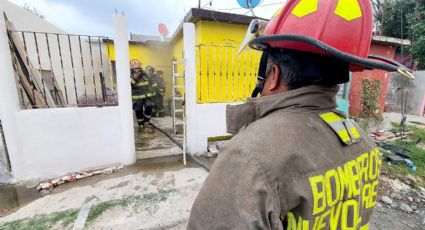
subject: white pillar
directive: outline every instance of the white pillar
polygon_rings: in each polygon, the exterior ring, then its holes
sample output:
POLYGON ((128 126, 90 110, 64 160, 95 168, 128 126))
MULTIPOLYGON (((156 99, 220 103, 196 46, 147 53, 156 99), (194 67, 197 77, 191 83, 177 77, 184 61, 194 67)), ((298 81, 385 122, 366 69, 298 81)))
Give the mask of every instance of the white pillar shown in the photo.
POLYGON ((195 42, 196 40, 195 25, 192 23, 184 23, 183 28, 183 36, 184 58, 185 80, 185 98, 186 120, 186 137, 187 149, 189 153, 201 153, 205 151, 205 149, 200 149, 199 145, 200 146, 204 146, 203 143, 199 143, 203 137, 199 137, 196 131, 198 128, 198 121, 196 91, 196 46, 195 42))
POLYGON ((19 142, 18 123, 17 125, 16 113, 20 110, 19 101, 19 97, 11 55, 5 21, 4 22, 3 12, 0 12, 0 69, 1 73, 0 82, 0 118, 2 122, 7 147, 11 163, 12 173, 18 180, 23 175, 25 168, 21 163, 21 155, 19 142))
POLYGON ((133 121, 133 117, 131 93, 129 59, 128 21, 125 16, 113 15, 113 30, 116 65, 117 82, 117 86, 119 105, 120 113, 121 133, 121 140, 120 140, 122 152, 116 154, 123 154, 124 164, 131 164, 136 161, 135 148, 135 143, 133 121))

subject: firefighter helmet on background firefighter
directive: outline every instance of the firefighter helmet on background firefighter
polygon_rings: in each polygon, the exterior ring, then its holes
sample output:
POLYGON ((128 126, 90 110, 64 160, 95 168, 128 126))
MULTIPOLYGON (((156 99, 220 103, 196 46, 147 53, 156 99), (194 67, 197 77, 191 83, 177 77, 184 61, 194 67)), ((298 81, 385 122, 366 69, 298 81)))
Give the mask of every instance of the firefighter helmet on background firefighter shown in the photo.
POLYGON ((130 69, 141 69, 142 65, 142 63, 137 59, 132 59, 130 62, 130 69))
POLYGON ((149 64, 146 68, 147 73, 152 74, 155 72, 155 68, 152 66, 150 65, 149 64))

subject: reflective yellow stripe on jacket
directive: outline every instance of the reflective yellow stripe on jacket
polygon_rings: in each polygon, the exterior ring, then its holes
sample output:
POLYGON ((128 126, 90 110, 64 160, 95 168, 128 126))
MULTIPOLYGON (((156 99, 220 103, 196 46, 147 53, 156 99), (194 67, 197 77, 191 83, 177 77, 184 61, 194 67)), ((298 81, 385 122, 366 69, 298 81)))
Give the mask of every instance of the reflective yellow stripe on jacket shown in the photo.
POLYGON ((156 93, 147 93, 147 97, 151 97, 156 96, 156 93))
POLYGON ((341 140, 341 141, 347 145, 350 145, 359 141, 360 137, 360 135, 358 131, 355 127, 353 123, 348 119, 346 119, 333 112, 327 112, 319 115, 324 122, 327 123, 338 136, 341 140))
POLYGON ((142 81, 138 83, 137 86, 147 86, 150 84, 146 81, 142 81))
POLYGON ((134 100, 140 100, 146 98, 146 95, 133 95, 132 98, 134 100))

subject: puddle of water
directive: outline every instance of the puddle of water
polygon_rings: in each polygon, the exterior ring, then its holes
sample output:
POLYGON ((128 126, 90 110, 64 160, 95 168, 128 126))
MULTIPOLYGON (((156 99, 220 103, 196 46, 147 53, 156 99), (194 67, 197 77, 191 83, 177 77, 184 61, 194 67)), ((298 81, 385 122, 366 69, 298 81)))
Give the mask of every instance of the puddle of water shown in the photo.
POLYGON ((27 189, 23 183, 19 185, 10 185, 0 186, 0 217, 5 216, 15 211, 29 203, 41 197, 38 192, 34 189, 27 189))

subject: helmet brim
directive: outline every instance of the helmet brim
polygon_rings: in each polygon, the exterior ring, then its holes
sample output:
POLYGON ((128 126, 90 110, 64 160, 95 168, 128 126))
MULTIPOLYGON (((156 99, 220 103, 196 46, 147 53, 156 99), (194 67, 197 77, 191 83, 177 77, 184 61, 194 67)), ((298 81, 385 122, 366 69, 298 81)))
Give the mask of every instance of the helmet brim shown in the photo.
POLYGON ((279 47, 273 47, 268 44, 275 42, 292 42, 303 43, 313 47, 324 53, 324 54, 332 56, 357 67, 361 67, 360 70, 367 69, 377 69, 384 70, 390 72, 398 72, 405 76, 409 78, 414 79, 412 72, 410 69, 397 62, 393 60, 390 60, 380 56, 371 56, 371 58, 364 58, 360 57, 344 52, 333 47, 325 43, 311 37, 303 35, 297 34, 281 34, 277 35, 269 35, 259 36, 250 41, 249 44, 251 48, 264 51, 264 50, 274 48, 281 48, 279 47))

